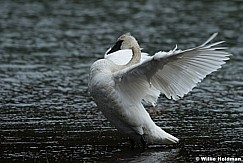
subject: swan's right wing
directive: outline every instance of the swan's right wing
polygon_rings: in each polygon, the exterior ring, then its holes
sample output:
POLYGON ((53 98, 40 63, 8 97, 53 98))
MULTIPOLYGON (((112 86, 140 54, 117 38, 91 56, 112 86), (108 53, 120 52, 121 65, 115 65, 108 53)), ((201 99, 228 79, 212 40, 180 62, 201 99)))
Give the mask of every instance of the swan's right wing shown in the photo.
POLYGON ((175 100, 182 97, 194 88, 197 84, 199 82, 209 74, 217 70, 229 59, 230 53, 223 51, 226 47, 214 47, 224 42, 222 41, 207 45, 217 34, 214 34, 203 44, 195 48, 190 49, 182 51, 176 49, 167 53, 163 52, 159 52, 155 54, 152 58, 147 60, 142 63, 133 66, 119 71, 114 73, 114 77, 116 84, 117 88, 124 94, 134 100, 140 101, 145 98, 145 94, 149 91, 153 94, 151 88, 160 90, 167 98, 175 100))

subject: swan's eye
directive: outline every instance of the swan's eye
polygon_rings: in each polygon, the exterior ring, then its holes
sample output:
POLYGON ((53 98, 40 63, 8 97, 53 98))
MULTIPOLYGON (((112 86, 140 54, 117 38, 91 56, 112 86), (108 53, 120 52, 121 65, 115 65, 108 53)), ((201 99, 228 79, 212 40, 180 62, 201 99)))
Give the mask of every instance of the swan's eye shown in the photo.
POLYGON ((119 40, 119 42, 118 40, 114 46, 113 46, 109 52, 106 53, 109 54, 115 52, 122 49, 121 48, 121 47, 123 40, 119 40))

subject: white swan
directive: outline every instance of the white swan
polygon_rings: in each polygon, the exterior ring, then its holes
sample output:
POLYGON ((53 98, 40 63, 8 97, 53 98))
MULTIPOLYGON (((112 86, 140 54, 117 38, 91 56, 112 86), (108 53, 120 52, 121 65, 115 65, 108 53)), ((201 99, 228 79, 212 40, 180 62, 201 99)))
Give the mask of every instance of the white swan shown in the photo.
POLYGON ((218 35, 215 33, 203 44, 195 48, 189 49, 184 51, 175 49, 168 52, 158 52, 153 56, 149 56, 145 53, 142 53, 138 43, 134 37, 129 34, 125 34, 119 37, 115 45, 105 53, 104 58, 93 63, 90 69, 89 90, 98 107, 109 121, 122 133, 128 135, 131 141, 132 148, 135 142, 139 140, 143 143, 143 149, 147 143, 151 143, 166 144, 177 143, 179 139, 164 131, 154 123, 142 104, 142 101, 150 102, 154 106, 160 93, 163 93, 167 98, 176 100, 191 91, 193 87, 210 73, 218 69, 229 59, 230 53, 223 51, 226 47, 214 47, 224 42, 222 41, 211 44, 207 44, 218 35))

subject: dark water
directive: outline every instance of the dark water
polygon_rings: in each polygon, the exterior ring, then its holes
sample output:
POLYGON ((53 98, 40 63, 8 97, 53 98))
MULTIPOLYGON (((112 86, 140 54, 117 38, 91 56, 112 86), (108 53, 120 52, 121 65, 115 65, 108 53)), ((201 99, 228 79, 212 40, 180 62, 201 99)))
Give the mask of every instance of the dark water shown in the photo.
POLYGON ((243 1, 229 1, 225 0, 217 1, 162 1, 158 0, 124 1, 93 0, 85 1, 69 1, 65 0, 53 1, 30 1, 32 0, 22 1, 17 0, 7 1, 2 0, 0 7, 0 124, 1 132, 0 162, 95 162, 195 162, 197 157, 205 156, 210 157, 220 157, 243 158, 243 67, 243 1), (227 40, 228 51, 234 54, 229 62, 219 71, 210 75, 190 93, 183 99, 176 101, 168 100, 162 96, 156 109, 147 108, 156 123, 167 131, 182 140, 183 144, 179 146, 152 146, 146 151, 142 153, 140 148, 130 152, 128 139, 121 136, 107 121, 97 109, 87 92, 87 83, 89 67, 93 62, 102 56, 108 47, 112 45, 118 36, 126 32, 131 32, 139 41, 144 50, 152 54, 160 50, 171 50, 177 43, 181 49, 192 47, 203 42, 214 32, 219 32, 219 36, 216 40, 227 40))

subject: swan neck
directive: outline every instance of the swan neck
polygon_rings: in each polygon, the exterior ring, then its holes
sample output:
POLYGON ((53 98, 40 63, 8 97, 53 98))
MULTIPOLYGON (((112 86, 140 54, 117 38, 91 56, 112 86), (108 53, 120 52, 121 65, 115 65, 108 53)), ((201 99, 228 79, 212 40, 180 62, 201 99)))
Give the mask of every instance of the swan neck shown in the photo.
POLYGON ((132 56, 131 60, 124 66, 128 67, 135 64, 139 63, 141 59, 141 51, 139 46, 135 46, 137 47, 132 47, 132 56))
POLYGON ((136 43, 131 49, 132 49, 132 57, 130 61, 126 64, 124 65, 119 65, 118 67, 118 65, 115 67, 113 67, 112 72, 114 72, 124 69, 140 62, 141 58, 141 51, 139 46, 137 42, 136 43))

